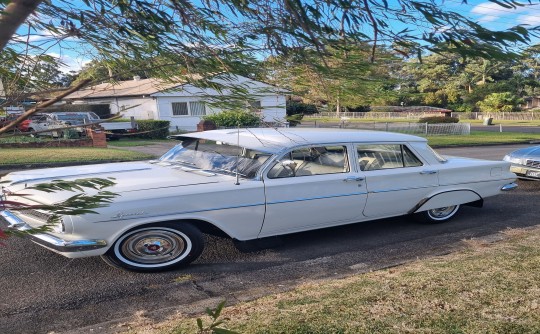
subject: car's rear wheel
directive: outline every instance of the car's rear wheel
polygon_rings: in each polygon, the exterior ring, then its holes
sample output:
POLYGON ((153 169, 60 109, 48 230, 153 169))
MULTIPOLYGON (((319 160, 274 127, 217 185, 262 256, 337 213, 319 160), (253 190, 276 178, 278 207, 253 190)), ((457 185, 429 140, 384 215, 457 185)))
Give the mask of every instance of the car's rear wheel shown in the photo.
POLYGON ((416 213, 415 218, 421 222, 426 223, 442 223, 447 221, 453 218, 458 212, 460 208, 460 205, 453 205, 455 206, 450 206, 433 209, 416 213))
POLYGON ((188 223, 162 223, 158 224, 138 227, 127 232, 120 237, 113 245, 106 254, 102 256, 103 260, 114 267, 141 272, 155 272, 176 269, 187 265, 199 257, 204 248, 204 239, 201 232, 195 227, 188 223))

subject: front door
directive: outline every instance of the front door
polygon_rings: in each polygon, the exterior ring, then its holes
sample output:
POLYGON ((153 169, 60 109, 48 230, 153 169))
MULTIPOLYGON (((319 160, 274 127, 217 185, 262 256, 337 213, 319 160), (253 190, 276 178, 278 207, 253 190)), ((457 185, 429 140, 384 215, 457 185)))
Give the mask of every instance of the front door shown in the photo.
POLYGON ((265 176, 266 208, 265 218, 260 237, 296 232, 362 220, 362 211, 366 202, 366 186, 363 176, 350 167, 350 157, 346 145, 327 145, 306 147, 294 150, 286 154, 268 170, 265 176))

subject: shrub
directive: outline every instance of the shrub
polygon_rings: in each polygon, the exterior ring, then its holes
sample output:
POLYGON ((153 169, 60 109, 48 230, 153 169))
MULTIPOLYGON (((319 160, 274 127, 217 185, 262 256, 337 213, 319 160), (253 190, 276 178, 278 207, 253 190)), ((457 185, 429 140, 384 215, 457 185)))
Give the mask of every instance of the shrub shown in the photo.
POLYGON ((258 127, 261 122, 261 118, 256 114, 250 112, 242 111, 237 111, 234 110, 230 111, 224 111, 219 113, 208 115, 203 117, 203 120, 208 120, 212 121, 219 127, 258 127))
POLYGON ((362 106, 351 107, 347 107, 347 112, 356 112, 354 113, 368 112, 372 109, 371 108, 369 105, 360 105, 362 106))
POLYGON ((455 117, 433 116, 429 116, 431 117, 424 117, 419 120, 418 123, 438 124, 441 123, 457 123, 459 122, 459 118, 455 117))
POLYGON ((138 127, 138 134, 134 136, 138 138, 151 139, 166 139, 169 135, 169 131, 170 121, 158 120, 136 120, 138 127))
POLYGON ((477 106, 479 107, 482 112, 511 112, 519 110, 519 106, 524 100, 510 92, 504 92, 502 93, 493 93, 485 97, 484 100, 477 102, 477 106))
POLYGON ((307 115, 318 113, 317 107, 316 106, 312 104, 308 104, 300 102, 291 101, 287 101, 286 106, 286 112, 287 116, 292 116, 298 114, 309 114, 307 115))
POLYGON ((290 127, 294 127, 301 123, 301 119, 302 120, 304 115, 302 114, 293 114, 295 115, 286 116, 286 119, 289 124, 290 127))

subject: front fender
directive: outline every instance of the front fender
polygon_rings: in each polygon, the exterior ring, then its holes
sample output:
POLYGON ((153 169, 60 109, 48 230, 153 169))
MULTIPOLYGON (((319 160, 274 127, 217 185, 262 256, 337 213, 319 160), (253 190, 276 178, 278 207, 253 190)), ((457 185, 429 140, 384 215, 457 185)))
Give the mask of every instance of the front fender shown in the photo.
POLYGON ((472 190, 464 189, 459 190, 452 190, 434 194, 428 197, 423 199, 414 207, 409 211, 409 214, 455 205, 482 201, 483 199, 479 194, 472 190))

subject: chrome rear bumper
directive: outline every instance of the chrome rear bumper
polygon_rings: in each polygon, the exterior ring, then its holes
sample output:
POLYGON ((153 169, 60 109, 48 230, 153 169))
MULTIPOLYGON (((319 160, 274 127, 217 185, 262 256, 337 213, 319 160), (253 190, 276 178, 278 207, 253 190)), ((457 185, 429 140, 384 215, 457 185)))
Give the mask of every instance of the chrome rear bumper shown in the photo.
MULTIPOLYGON (((33 242, 50 249, 60 252, 72 252, 92 250, 102 248, 107 246, 107 242, 104 240, 94 239, 84 240, 86 239, 76 240, 64 240, 48 233, 29 233, 28 236, 33 242)), ((11 229, 21 231, 31 231, 32 227, 23 220, 9 211, 5 210, 0 212, 0 215, 7 224, 8 229, 11 229)))

